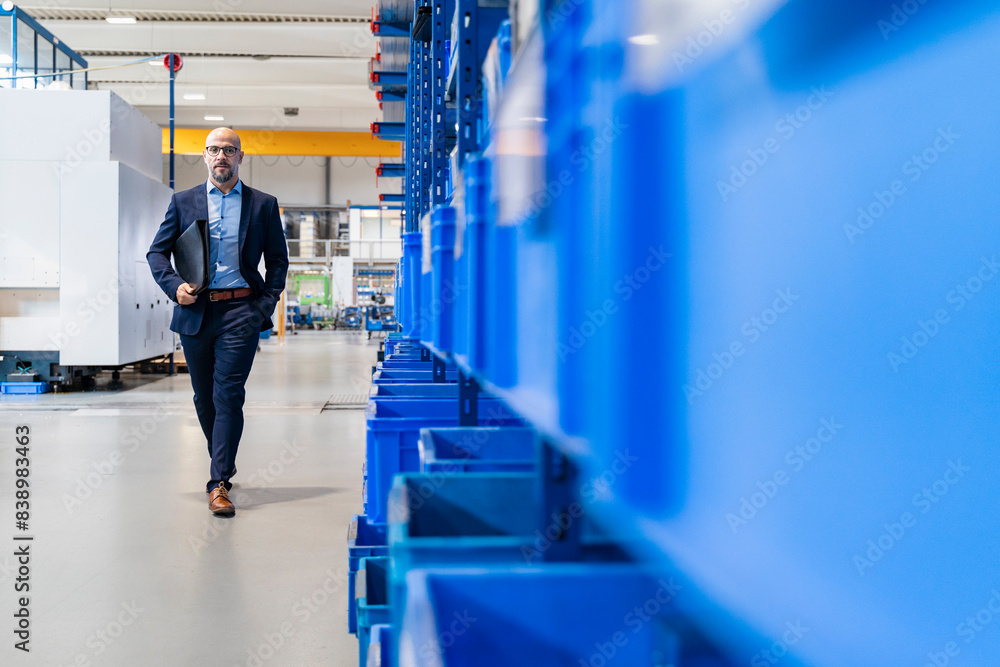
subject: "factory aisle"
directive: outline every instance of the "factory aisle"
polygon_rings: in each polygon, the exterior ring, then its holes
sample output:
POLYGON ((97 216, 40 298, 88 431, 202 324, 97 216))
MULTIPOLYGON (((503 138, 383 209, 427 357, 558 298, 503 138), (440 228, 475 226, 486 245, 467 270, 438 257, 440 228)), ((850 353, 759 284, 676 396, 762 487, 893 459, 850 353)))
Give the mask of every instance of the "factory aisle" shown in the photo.
POLYGON ((232 495, 238 513, 230 520, 211 516, 204 491, 210 459, 194 413, 189 376, 163 378, 122 391, 0 397, 0 574, 0 611, 8 621, 1 627, 8 638, 0 647, 0 664, 53 666, 123 665, 326 666, 357 665, 357 642, 346 630, 347 588, 346 532, 351 515, 361 511, 361 468, 364 457, 364 407, 323 411, 324 405, 367 393, 378 344, 355 333, 305 331, 284 341, 263 341, 247 386, 246 423, 232 495), (15 528, 15 427, 30 425, 30 524, 25 534, 15 528), (13 616, 19 595, 30 595, 30 655, 13 648, 13 616), (19 567, 14 548, 30 544, 30 592, 14 593, 19 567), (33 535, 33 542, 14 542, 14 536, 33 535))

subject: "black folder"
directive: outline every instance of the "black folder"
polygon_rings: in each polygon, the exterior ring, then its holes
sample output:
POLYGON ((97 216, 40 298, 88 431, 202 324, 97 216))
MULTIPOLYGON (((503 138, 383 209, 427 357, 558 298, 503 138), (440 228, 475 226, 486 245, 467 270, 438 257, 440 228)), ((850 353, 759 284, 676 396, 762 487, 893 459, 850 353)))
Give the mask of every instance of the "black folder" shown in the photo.
POLYGON ((209 255, 209 226, 207 220, 199 219, 192 224, 178 237, 173 249, 173 254, 176 271, 183 280, 194 287, 194 294, 198 294, 207 288, 210 278, 209 255))

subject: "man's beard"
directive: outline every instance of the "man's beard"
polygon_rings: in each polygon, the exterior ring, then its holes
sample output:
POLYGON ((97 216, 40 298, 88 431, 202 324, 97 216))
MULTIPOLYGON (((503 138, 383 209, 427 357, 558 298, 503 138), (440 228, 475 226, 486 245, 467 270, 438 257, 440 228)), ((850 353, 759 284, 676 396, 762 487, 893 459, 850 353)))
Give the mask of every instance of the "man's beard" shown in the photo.
POLYGON ((233 177, 233 168, 226 166, 220 165, 212 169, 211 174, 217 183, 226 183, 233 177))

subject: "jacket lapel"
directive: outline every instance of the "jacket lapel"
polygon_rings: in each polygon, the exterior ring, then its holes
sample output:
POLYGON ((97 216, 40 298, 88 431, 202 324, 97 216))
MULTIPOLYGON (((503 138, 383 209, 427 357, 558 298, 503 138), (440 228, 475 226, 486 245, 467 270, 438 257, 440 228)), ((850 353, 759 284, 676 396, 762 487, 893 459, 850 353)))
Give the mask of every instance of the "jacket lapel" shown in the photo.
POLYGON ((241 214, 239 232, 239 249, 242 257, 242 252, 247 232, 250 219, 252 203, 252 190, 244 183, 242 187, 241 208, 241 214))
POLYGON ((195 189, 194 203, 196 216, 195 215, 195 220, 200 219, 208 221, 207 188, 206 184, 203 184, 195 189))

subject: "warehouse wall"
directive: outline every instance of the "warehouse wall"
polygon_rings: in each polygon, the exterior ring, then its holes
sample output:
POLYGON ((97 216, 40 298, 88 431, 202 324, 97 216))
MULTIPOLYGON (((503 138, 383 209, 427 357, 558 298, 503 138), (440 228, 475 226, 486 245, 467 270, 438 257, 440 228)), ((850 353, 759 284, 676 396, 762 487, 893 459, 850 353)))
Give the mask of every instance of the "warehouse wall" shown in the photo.
MULTIPOLYGON (((276 196, 282 205, 325 205, 325 158, 306 156, 248 156, 244 158, 240 173, 246 184, 276 196)), ((401 192, 401 179, 379 179, 380 187, 376 188, 375 168, 378 163, 378 158, 333 157, 331 161, 331 204, 345 204, 348 200, 354 205, 377 205, 379 192, 401 192)), ((186 156, 175 157, 175 190, 180 191, 207 180, 207 170, 200 156, 186 156)), ((163 155, 163 181, 169 183, 169 157, 163 155)))

